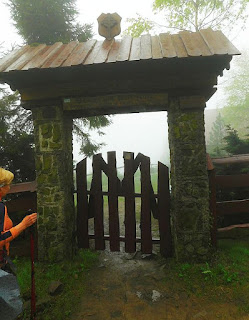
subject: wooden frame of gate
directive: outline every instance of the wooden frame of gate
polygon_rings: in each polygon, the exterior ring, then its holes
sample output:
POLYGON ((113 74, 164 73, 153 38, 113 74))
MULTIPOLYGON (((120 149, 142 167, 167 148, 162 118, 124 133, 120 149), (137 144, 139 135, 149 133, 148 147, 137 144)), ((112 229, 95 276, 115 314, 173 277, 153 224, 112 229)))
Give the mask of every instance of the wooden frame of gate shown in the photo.
POLYGON ((154 194, 150 176, 150 158, 139 153, 134 160, 134 153, 128 152, 124 152, 124 179, 120 181, 117 174, 116 159, 116 152, 107 152, 107 164, 103 159, 101 154, 98 154, 93 157, 93 176, 90 190, 87 190, 87 159, 85 158, 77 164, 76 171, 77 197, 77 236, 79 248, 89 248, 89 239, 95 239, 95 250, 105 250, 105 240, 110 240, 110 251, 120 251, 120 242, 125 241, 125 251, 131 253, 136 252, 136 243, 141 241, 141 252, 147 254, 152 253, 152 244, 160 242, 160 251, 162 255, 168 257, 172 255, 172 240, 170 224, 170 202, 169 179, 169 171, 168 167, 158 161, 158 193, 154 194), (118 204, 118 197, 125 197, 125 236, 121 238, 120 231, 118 204), (141 234, 141 238, 136 238, 136 223, 135 200, 136 196, 141 198, 141 218, 140 222, 141 234), (104 221, 103 196, 108 196, 109 220, 109 235, 104 235, 104 221), (151 225, 151 212, 155 218, 158 219, 159 227, 160 240, 152 238, 151 225), (135 193, 134 182, 134 174, 140 167, 141 177, 141 193, 135 193), (102 191, 102 172, 104 172, 108 178, 108 192, 102 191), (88 233, 88 218, 94 218, 94 235, 88 233))

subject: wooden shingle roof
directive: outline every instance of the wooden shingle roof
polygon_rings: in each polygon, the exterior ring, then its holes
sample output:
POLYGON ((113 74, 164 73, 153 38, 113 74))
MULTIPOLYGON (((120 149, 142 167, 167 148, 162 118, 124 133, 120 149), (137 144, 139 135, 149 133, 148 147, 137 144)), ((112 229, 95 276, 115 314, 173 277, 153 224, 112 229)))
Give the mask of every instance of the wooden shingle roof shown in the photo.
POLYGON ((121 40, 109 40, 102 41, 92 40, 82 43, 74 41, 67 44, 59 42, 52 45, 43 44, 36 46, 32 46, 28 45, 12 52, 0 60, 0 73, 7 73, 11 71, 25 71, 33 69, 45 69, 67 67, 82 65, 87 65, 117 63, 127 61, 137 61, 149 59, 169 59, 174 58, 205 57, 221 55, 236 55, 240 53, 221 31, 214 31, 211 29, 206 29, 199 32, 189 32, 185 31, 172 35, 163 33, 158 36, 144 35, 138 38, 133 38, 130 36, 126 36, 121 40))

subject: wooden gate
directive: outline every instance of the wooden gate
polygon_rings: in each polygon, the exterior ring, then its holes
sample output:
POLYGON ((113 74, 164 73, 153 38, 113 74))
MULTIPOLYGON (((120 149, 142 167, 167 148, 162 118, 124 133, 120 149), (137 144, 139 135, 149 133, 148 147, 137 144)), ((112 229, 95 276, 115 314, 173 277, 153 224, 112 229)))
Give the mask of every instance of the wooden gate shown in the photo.
POLYGON ((77 197, 77 236, 79 248, 89 248, 89 239, 95 239, 95 250, 105 250, 105 240, 110 240, 110 251, 120 251, 120 242, 125 241, 125 251, 131 253, 136 252, 136 243, 141 242, 141 249, 142 253, 147 254, 152 253, 152 247, 153 243, 160 243, 160 251, 163 256, 169 257, 172 253, 172 242, 170 224, 170 203, 169 180, 169 172, 168 167, 158 161, 158 193, 154 194, 151 181, 150 168, 150 158, 147 157, 140 153, 134 159, 134 154, 130 152, 124 152, 124 177, 122 181, 118 178, 116 163, 116 152, 107 152, 107 164, 99 153, 93 157, 93 172, 90 190, 87 189, 87 160, 86 158, 78 163, 76 169, 77 197), (118 204, 118 197, 124 197, 125 211, 125 236, 120 236, 120 226, 118 204), (136 237, 136 224, 135 197, 141 198, 141 213, 140 220, 141 238, 136 237), (109 234, 104 234, 104 220, 103 197, 108 196, 109 226, 109 234), (153 239, 151 228, 151 213, 158 223, 160 239, 153 239), (134 179, 134 175, 139 168, 141 176, 141 193, 135 193, 134 179), (102 191, 102 171, 108 178, 108 191, 102 191), (94 234, 89 234, 88 229, 88 223, 90 218, 94 218, 94 234))

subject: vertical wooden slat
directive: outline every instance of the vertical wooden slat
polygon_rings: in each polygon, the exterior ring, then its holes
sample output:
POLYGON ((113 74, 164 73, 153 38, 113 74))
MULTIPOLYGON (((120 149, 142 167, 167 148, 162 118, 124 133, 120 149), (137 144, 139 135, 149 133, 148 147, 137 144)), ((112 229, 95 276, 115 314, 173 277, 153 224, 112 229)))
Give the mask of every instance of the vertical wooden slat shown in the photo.
POLYGON ((79 162, 76 167, 76 174, 77 196, 77 235, 78 247, 81 248, 89 248, 88 229, 88 209, 87 186, 87 172, 86 170, 87 160, 85 157, 85 159, 79 162))
POLYGON ((172 256, 172 239, 170 221, 170 202, 169 179, 169 172, 168 167, 158 161, 158 201, 159 221, 160 243, 160 251, 163 256, 168 257, 172 256))
POLYGON ((215 173, 215 169, 213 169, 208 171, 209 182, 210 198, 210 212, 211 210, 213 220, 211 232, 211 238, 212 244, 216 249, 217 247, 217 222, 216 203, 216 188, 215 173))
POLYGON ((109 194, 108 198, 109 214, 109 223, 110 243, 110 250, 113 251, 120 251, 119 233, 120 231, 119 227, 118 204, 118 184, 116 164, 116 152, 108 152, 107 155, 108 165, 109 169, 108 178, 108 188, 109 194))
POLYGON ((152 253, 152 241, 151 224, 151 220, 150 197, 150 189, 151 185, 150 176, 150 160, 149 158, 144 156, 142 160, 140 165, 141 175, 141 252, 147 254, 152 253))
POLYGON ((98 250, 104 250, 105 248, 104 234, 103 207, 102 183, 102 172, 100 164, 102 159, 101 154, 98 154, 93 156, 93 180, 94 188, 93 186, 94 194, 94 220, 95 242, 95 249, 98 250))
POLYGON ((135 203, 134 180, 134 172, 133 167, 134 157, 134 153, 125 152, 123 153, 124 161, 124 172, 123 189, 125 197, 125 251, 131 253, 136 251, 136 228, 135 207, 135 203))

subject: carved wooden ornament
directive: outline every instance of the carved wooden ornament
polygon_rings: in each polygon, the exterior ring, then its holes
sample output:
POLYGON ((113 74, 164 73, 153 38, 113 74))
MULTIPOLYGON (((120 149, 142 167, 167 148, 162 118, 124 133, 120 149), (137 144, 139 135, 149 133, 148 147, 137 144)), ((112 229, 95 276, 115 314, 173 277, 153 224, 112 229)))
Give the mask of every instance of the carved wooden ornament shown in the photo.
POLYGON ((122 18, 116 13, 111 13, 113 14, 108 13, 106 14, 102 13, 97 19, 99 24, 98 29, 99 34, 104 37, 108 40, 112 40, 115 36, 119 35, 121 31, 121 25, 120 27, 121 20, 122 18))

